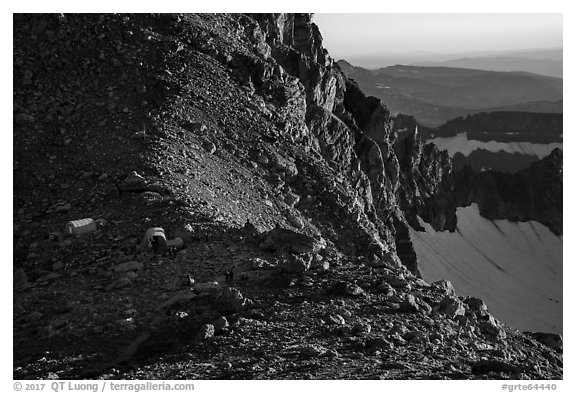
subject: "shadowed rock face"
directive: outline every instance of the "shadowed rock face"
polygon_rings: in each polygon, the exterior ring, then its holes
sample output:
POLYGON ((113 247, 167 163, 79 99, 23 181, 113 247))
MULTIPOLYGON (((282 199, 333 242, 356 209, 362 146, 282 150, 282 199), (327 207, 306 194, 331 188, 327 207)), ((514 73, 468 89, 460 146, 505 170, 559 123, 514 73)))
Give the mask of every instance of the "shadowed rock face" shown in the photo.
POLYGON ((279 253, 286 252, 298 254, 313 254, 317 253, 326 247, 326 242, 320 238, 316 239, 293 231, 281 228, 275 228, 266 234, 264 239, 260 244, 260 249, 281 252, 279 253))
POLYGON ((394 147, 399 160, 401 169, 400 173, 402 186, 399 190, 401 207, 410 225, 415 228, 420 227, 415 216, 420 216, 437 230, 454 230, 456 226, 455 210, 458 202, 452 196, 453 187, 452 170, 452 164, 447 152, 441 151, 435 146, 431 144, 424 144, 418 136, 413 134, 398 141, 394 147))
POLYGON ((563 155, 561 150, 556 149, 547 157, 531 164, 528 168, 514 174, 501 173, 493 171, 489 171, 478 173, 467 168, 455 173, 454 177, 455 185, 455 197, 459 200, 460 206, 465 206, 473 202, 478 203, 481 215, 490 219, 507 219, 513 221, 525 221, 534 220, 542 223, 549 227, 556 235, 562 234, 563 197, 562 193, 563 183, 563 155))
POLYGON ((563 124, 563 115, 554 113, 507 112, 494 112, 486 113, 482 112, 464 117, 460 117, 447 122, 433 131, 436 137, 449 137, 463 132, 467 133, 469 139, 487 142, 492 141, 507 142, 516 141, 538 143, 562 142, 563 124))

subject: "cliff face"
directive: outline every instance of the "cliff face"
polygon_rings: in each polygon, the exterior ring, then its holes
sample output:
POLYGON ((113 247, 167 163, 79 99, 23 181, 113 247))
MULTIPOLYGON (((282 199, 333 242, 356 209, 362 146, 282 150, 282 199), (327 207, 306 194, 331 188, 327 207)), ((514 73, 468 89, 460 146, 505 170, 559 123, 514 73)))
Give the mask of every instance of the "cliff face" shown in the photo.
POLYGON ((549 227, 551 231, 557 235, 562 235, 563 196, 562 192, 563 176, 563 155, 559 149, 555 149, 552 154, 542 160, 533 163, 527 168, 515 174, 511 174, 489 171, 479 173, 467 168, 455 173, 454 180, 458 186, 454 190, 460 206, 465 206, 471 203, 478 203, 481 215, 490 219, 507 219, 511 221, 525 221, 534 220, 540 222, 549 227))
POLYGON ((391 116, 385 105, 373 97, 366 97, 353 82, 347 80, 322 46, 322 38, 310 15, 306 14, 269 16, 259 14, 253 16, 265 36, 264 40, 270 47, 271 56, 285 72, 299 80, 306 92, 305 118, 307 131, 305 137, 312 148, 320 153, 333 169, 346 176, 347 180, 355 186, 361 200, 365 202, 364 212, 379 230, 379 235, 384 241, 384 252, 395 247, 391 217, 398 212, 396 196, 399 178, 399 165, 391 144, 391 116))
MULTIPOLYGON (((354 82, 346 79, 322 46, 322 37, 309 14, 203 15, 15 15, 14 134, 15 361, 21 366, 18 376, 46 376, 46 366, 35 361, 48 345, 60 345, 68 360, 79 347, 103 361, 96 370, 67 362, 59 372, 64 377, 134 377, 131 371, 117 368, 131 361, 150 366, 147 377, 167 376, 166 370, 187 369, 177 377, 244 378, 291 378, 303 369, 319 370, 309 377, 350 378, 351 367, 338 365, 342 357, 358 360, 358 376, 375 376, 371 356, 401 360, 397 347, 429 346, 445 352, 442 359, 416 359, 418 377, 431 377, 430 362, 447 371, 452 348, 462 348, 452 377, 477 377, 502 372, 525 377, 553 378, 561 374, 561 359, 556 353, 496 322, 479 299, 459 299, 448 283, 427 284, 417 277, 418 269, 406 226, 419 215, 439 229, 454 229, 450 159, 445 154, 411 136, 397 141, 389 109, 377 99, 365 96, 354 82), (168 237, 181 237, 187 248, 173 255, 138 249, 147 227, 163 227, 168 237), (106 219, 109 224, 90 237, 65 239, 60 231, 66 221, 89 217, 106 219), (191 345, 188 362, 202 365, 207 355, 216 366, 192 374, 188 367, 164 367, 166 359, 154 361, 160 347, 175 354, 191 345), (222 273, 233 265, 237 270, 235 282, 225 282, 222 273), (483 347, 503 354, 487 362, 481 358, 483 347), (247 352, 256 355, 256 364, 244 361, 247 352), (467 326, 467 337, 461 336, 459 326, 467 326), (522 357, 531 352, 530 363, 522 357)), ((403 371, 389 377, 411 377, 403 371)))

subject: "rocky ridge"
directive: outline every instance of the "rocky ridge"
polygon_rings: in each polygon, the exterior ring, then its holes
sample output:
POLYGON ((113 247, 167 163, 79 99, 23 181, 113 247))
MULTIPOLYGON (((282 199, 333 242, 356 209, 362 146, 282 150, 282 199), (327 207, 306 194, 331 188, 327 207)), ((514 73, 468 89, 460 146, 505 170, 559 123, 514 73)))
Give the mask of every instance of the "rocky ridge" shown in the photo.
POLYGON ((550 155, 540 160, 536 160, 525 168, 514 173, 502 172, 493 170, 477 171, 467 164, 460 169, 454 169, 453 162, 446 151, 441 151, 431 143, 425 143, 426 134, 434 131, 418 124, 413 116, 395 116, 393 130, 400 135, 393 145, 400 164, 401 187, 399 191, 401 209, 409 224, 416 230, 422 230, 416 218, 418 215, 438 231, 454 231, 457 225, 456 208, 468 206, 472 203, 478 203, 481 216, 492 220, 505 219, 516 222, 534 220, 546 225, 556 235, 562 235, 563 189, 563 151, 555 148, 550 155))
POLYGON ((514 141, 521 142, 544 143, 562 142, 563 124, 563 115, 558 113, 511 112, 483 112, 453 119, 449 121, 432 131, 436 137, 447 137, 454 136, 460 133, 466 133, 470 139, 487 142, 491 141, 508 142, 514 141))
POLYGON ((14 41, 14 378, 138 378, 143 379, 224 378, 518 378, 545 379, 562 377, 562 351, 497 322, 479 299, 459 298, 448 282, 427 283, 417 277, 417 266, 405 230, 417 214, 443 228, 454 226, 442 203, 451 163, 441 151, 407 139, 394 146, 396 136, 389 110, 379 100, 364 95, 353 82, 346 78, 322 46, 322 37, 309 15, 151 15, 15 15, 14 41), (164 227, 169 238, 182 237, 186 247, 162 255, 138 248, 147 227, 164 227), (61 232, 66 221, 88 217, 106 219, 107 225, 89 236, 65 237, 61 232), (226 282, 223 271, 235 267, 234 281, 226 282))

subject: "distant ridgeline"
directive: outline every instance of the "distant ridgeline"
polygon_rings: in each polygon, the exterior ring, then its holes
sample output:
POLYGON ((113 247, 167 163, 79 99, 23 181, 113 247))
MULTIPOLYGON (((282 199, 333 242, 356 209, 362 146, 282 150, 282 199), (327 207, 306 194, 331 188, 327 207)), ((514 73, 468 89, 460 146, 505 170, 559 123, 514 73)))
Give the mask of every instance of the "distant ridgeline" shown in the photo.
POLYGON ((499 112, 504 111, 544 113, 563 113, 563 79, 522 72, 501 72, 444 67, 422 67, 399 65, 373 70, 368 70, 341 60, 337 64, 348 77, 354 79, 365 93, 380 98, 388 107, 393 115, 400 113, 414 116, 420 124, 432 127, 438 127, 451 119, 481 112, 499 112))
POLYGON ((435 129, 424 127, 417 124, 415 119, 409 116, 398 115, 400 133, 417 126, 419 135, 426 141, 432 142, 442 150, 447 150, 452 160, 454 169, 460 169, 469 165, 475 171, 493 170, 513 173, 526 168, 532 163, 547 156, 555 149, 563 150, 563 115, 559 113, 501 112, 484 112, 454 119, 435 129), (402 124, 414 123, 409 127, 403 127, 402 124))
POLYGON ((556 113, 505 112, 484 112, 457 118, 449 121, 432 132, 430 138, 443 138, 452 137, 465 132, 469 139, 486 142, 492 141, 505 142, 516 142, 547 143, 562 142, 562 128, 563 115, 556 113))

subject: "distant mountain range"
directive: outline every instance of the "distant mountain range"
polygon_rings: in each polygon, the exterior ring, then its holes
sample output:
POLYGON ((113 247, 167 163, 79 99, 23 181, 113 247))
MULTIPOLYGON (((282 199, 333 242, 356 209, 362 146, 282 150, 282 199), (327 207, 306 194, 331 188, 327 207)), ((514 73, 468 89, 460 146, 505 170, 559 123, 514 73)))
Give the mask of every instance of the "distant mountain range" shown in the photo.
POLYGON ((453 67, 497 71, 521 71, 562 78, 563 74, 563 48, 551 48, 547 49, 538 49, 514 51, 475 52, 444 54, 425 52, 395 53, 377 53, 358 56, 346 57, 349 62, 358 66, 370 69, 374 69, 396 65, 433 66, 453 67))
POLYGON ((361 89, 367 94, 381 99, 393 113, 402 113, 415 116, 419 123, 427 126, 436 127, 453 118, 483 111, 524 111, 562 113, 563 80, 558 78, 522 72, 499 72, 459 68, 410 66, 398 65, 371 70, 355 66, 341 59, 338 63, 344 74, 356 81, 361 89))
POLYGON ((500 71, 524 71, 548 76, 559 77, 563 77, 563 64, 562 60, 534 59, 529 59, 518 57, 481 57, 477 58, 463 58, 440 62, 423 62, 412 64, 419 66, 425 66, 432 67, 437 66, 487 70, 500 71))

